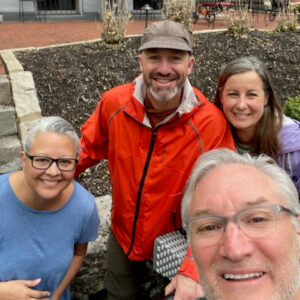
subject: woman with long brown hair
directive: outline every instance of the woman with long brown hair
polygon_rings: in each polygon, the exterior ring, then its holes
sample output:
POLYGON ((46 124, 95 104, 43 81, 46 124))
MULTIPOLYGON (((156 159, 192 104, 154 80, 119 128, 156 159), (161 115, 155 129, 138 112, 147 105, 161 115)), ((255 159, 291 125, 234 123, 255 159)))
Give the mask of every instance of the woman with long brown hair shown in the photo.
POLYGON ((275 92, 270 74, 262 62, 255 56, 238 57, 227 64, 222 70, 219 77, 215 98, 215 105, 221 109, 230 123, 235 141, 237 151, 241 153, 246 152, 256 155, 263 153, 269 155, 279 163, 288 173, 293 180, 299 192, 300 190, 300 123, 284 115, 278 98, 275 92))

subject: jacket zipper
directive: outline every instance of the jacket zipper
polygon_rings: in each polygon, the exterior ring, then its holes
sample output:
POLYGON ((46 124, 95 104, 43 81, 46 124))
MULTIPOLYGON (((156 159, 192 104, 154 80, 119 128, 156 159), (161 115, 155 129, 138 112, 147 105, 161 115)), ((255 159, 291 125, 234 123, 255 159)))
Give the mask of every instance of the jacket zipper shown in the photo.
POLYGON ((142 193, 143 188, 147 173, 152 155, 153 150, 156 139, 157 132, 159 128, 158 126, 153 132, 149 149, 144 168, 143 172, 139 186, 137 197, 137 200, 135 213, 132 231, 132 235, 131 242, 128 252, 126 254, 128 257, 132 249, 134 244, 136 227, 138 218, 140 205, 142 193))

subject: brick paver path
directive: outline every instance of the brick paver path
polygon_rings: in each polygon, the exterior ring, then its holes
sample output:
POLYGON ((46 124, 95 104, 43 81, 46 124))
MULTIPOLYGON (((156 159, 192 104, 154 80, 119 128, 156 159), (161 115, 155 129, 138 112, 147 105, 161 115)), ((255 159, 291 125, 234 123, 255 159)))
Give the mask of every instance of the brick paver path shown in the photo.
MULTIPOLYGON (((84 41, 96 39, 101 37, 101 33, 103 29, 103 24, 99 21, 58 21, 36 22, 5 22, 0 24, 0 50, 30 47, 39 47, 60 44, 84 41)), ((259 29, 275 29, 276 22, 270 22, 267 17, 266 19, 264 14, 256 14, 253 19, 254 23, 254 28, 259 29)), ((214 24, 209 24, 204 20, 200 20, 194 26, 194 31, 198 31, 212 29, 226 28, 223 20, 216 20, 214 24)), ((144 32, 145 26, 145 20, 134 20, 129 23, 126 29, 126 34, 140 34, 144 32)), ((0 74, 4 73, 2 62, 0 61, 0 74)), ((148 21, 148 25, 155 21, 151 20, 148 21)))
MULTIPOLYGON (((102 22, 98 21, 71 21, 65 22, 59 21, 45 22, 3 22, 0 26, 0 50, 5 49, 9 49, 29 47, 40 47, 50 45, 83 41, 100 38, 102 29, 102 22)), ((130 22, 126 29, 126 34, 140 34, 144 32, 145 26, 145 20, 136 20, 131 22, 130 22)), ((225 28, 225 25, 223 21, 215 21, 215 24, 209 24, 204 20, 199 20, 194 27, 194 31, 210 29, 217 28, 225 28)), ((254 19, 254 28, 266 28, 273 29, 275 25, 275 22, 269 22, 265 23, 264 15, 259 15, 258 18, 255 14, 254 19)), ((150 20, 148 23, 155 22, 150 20)))

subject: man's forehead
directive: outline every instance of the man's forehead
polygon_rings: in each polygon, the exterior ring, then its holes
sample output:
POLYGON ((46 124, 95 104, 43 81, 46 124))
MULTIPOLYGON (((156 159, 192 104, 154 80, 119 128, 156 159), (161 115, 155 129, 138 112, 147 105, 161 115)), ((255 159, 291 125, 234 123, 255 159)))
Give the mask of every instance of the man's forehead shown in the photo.
POLYGON ((201 179, 198 183, 198 185, 202 185, 204 183, 205 185, 209 184, 209 186, 214 185, 218 182, 223 182, 225 187, 227 186, 231 187, 233 183, 237 184, 246 185, 249 187, 255 187, 267 183, 275 187, 277 186, 275 180, 261 170, 253 166, 239 163, 223 163, 213 168, 205 175, 201 179))
POLYGON ((224 164, 213 169, 204 176, 198 183, 192 197, 191 206, 191 214, 197 214, 216 213, 220 214, 227 210, 232 214, 241 209, 258 205, 277 204, 285 205, 285 203, 280 190, 273 179, 261 171, 251 166, 238 164, 224 164))

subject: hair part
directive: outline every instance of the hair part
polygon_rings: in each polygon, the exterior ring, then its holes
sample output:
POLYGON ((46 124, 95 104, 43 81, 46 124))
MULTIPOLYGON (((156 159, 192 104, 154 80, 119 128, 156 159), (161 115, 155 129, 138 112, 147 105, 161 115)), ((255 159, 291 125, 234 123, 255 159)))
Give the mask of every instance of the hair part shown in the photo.
POLYGON ((69 137, 73 141, 75 146, 76 154, 79 155, 80 151, 80 147, 79 138, 73 126, 69 122, 62 118, 58 116, 51 116, 49 117, 44 117, 38 120, 34 125, 27 136, 25 140, 24 151, 28 153, 31 149, 34 141, 36 137, 39 133, 53 133, 59 135, 64 135, 69 137))
MULTIPOLYGON (((237 58, 227 64, 221 71, 218 81, 214 102, 216 106, 222 110, 221 96, 224 87, 229 77, 242 73, 253 71, 258 74, 262 81, 264 92, 268 98, 268 102, 265 106, 263 115, 257 124, 255 134, 251 145, 250 152, 257 155, 263 153, 271 157, 277 161, 279 153, 281 152, 281 143, 278 135, 282 125, 283 117, 283 113, 281 105, 275 91, 270 73, 262 62, 256 56, 246 56, 237 58)), ((232 125, 233 134, 235 137, 235 131, 232 125)))
MULTIPOLYGON (((300 207, 297 189, 288 175, 272 158, 266 155, 262 154, 256 157, 252 156, 248 153, 241 155, 231 150, 223 148, 208 151, 203 155, 200 158, 194 167, 190 177, 188 181, 181 205, 181 212, 183 225, 187 230, 187 225, 189 218, 189 209, 191 200, 197 186, 201 179, 213 169, 221 165, 228 164, 240 164, 250 166, 260 171, 273 180, 280 190, 288 208, 289 208, 296 213, 300 213, 300 207)), ((297 229, 298 223, 295 217, 293 217, 292 222, 297 229)))

